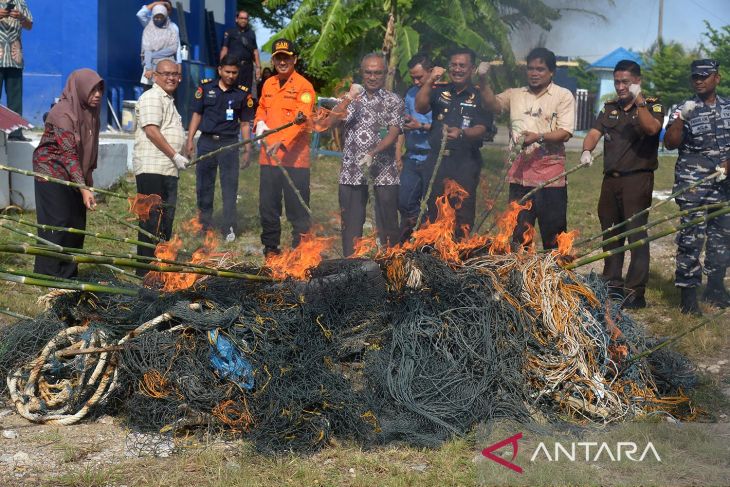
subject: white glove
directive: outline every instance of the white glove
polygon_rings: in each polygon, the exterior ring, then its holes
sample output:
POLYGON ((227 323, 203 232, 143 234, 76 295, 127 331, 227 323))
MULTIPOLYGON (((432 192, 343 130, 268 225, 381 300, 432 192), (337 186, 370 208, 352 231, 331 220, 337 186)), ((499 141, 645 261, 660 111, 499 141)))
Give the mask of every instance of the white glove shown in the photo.
POLYGON ((631 84, 628 89, 634 99, 641 93, 641 85, 639 84, 631 84))
POLYGON ((357 163, 360 168, 363 169, 369 168, 373 161, 373 156, 367 153, 361 155, 358 159, 357 163))
POLYGON ((256 125, 255 133, 256 137, 258 137, 262 135, 262 134, 270 129, 266 124, 264 121, 259 121, 256 125))
POLYGON ((682 106, 679 113, 679 118, 684 121, 691 116, 692 112, 696 109, 697 103, 693 100, 687 100, 682 106))
POLYGON ((714 168, 722 173, 716 177, 716 181, 719 182, 723 181, 727 178, 727 174, 724 166, 719 165, 714 168))
POLYGON ((354 82, 351 86, 349 91, 346 97, 350 99, 350 100, 354 100, 358 97, 365 91, 363 86, 359 84, 355 83, 354 82))
POLYGON ((477 70, 477 75, 479 76, 483 76, 487 74, 489 72, 490 66, 489 62, 484 61, 479 63, 477 70))
POLYGON ((173 156, 172 160, 177 168, 181 170, 187 169, 186 168, 189 163, 189 159, 179 153, 177 153, 173 156))
POLYGON ((593 160, 591 153, 592 152, 588 150, 584 150, 580 158, 580 164, 583 165, 592 166, 593 160))
POLYGON ((225 240, 228 243, 235 241, 236 237, 233 227, 229 227, 229 233, 226 235, 225 240))

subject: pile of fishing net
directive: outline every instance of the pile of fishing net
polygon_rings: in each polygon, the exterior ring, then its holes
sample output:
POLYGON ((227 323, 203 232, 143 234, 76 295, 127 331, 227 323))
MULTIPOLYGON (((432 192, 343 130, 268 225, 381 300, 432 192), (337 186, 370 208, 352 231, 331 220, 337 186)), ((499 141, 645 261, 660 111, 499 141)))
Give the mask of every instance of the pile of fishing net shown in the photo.
POLYGON ((685 418, 695 414, 684 392, 693 386, 694 376, 688 361, 678 363, 676 354, 634 359, 648 348, 645 331, 611 300, 602 281, 594 276, 583 277, 562 268, 551 254, 514 253, 500 256, 471 251, 472 257, 455 264, 426 249, 377 258, 325 261, 311 271, 307 281, 256 282, 205 276, 187 290, 167 293, 146 289, 139 297, 56 291, 47 311, 33 320, 21 321, 0 331, 0 372, 9 379, 1 392, 10 396, 20 414, 32 421, 64 425, 101 414, 118 414, 134 432, 148 432, 178 438, 190 432, 247 438, 263 452, 313 452, 337 439, 354 441, 365 446, 400 441, 415 445, 435 446, 451 437, 466 434, 476 423, 505 418, 527 422, 551 420, 606 423, 662 410, 685 418))

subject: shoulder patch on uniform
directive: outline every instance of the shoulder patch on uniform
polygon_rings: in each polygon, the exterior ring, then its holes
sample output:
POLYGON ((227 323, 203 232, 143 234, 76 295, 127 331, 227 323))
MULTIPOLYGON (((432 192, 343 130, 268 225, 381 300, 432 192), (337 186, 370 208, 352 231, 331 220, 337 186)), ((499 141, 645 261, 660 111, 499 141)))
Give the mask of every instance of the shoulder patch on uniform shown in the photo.
POLYGON ((202 86, 199 86, 196 91, 194 95, 195 98, 197 99, 201 99, 203 96, 203 90, 202 86))
POLYGON ((311 93, 307 92, 305 92, 300 95, 300 101, 304 103, 311 103, 312 99, 312 97, 311 93))
POLYGON ((247 106, 248 108, 252 108, 254 106, 254 102, 252 97, 253 96, 249 95, 247 101, 247 106))
POLYGON ((238 88, 245 92, 248 92, 249 90, 249 88, 247 86, 243 85, 239 85, 238 88))
POLYGON ((653 111, 657 113, 661 113, 663 112, 663 108, 661 104, 654 104, 652 108, 653 111))

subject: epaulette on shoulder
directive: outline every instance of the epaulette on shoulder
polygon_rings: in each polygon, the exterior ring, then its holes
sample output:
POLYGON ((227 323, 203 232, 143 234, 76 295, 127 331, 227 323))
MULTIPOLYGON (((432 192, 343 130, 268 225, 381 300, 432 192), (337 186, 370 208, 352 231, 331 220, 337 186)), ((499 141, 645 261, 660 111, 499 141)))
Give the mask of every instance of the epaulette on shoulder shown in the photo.
POLYGON ((659 97, 646 97, 645 99, 647 103, 659 103, 660 101, 659 97))
POLYGON ((245 92, 249 92, 249 88, 244 85, 238 85, 238 88, 245 92))
POLYGON ((210 79, 202 79, 200 82, 201 85, 204 84, 208 83, 214 80, 210 79))
POLYGON ((619 99, 615 98, 617 99, 612 99, 608 100, 603 104, 607 105, 610 105, 619 104, 619 99))
POLYGON ((449 84, 449 82, 445 81, 438 81, 434 83, 434 86, 445 86, 449 84))

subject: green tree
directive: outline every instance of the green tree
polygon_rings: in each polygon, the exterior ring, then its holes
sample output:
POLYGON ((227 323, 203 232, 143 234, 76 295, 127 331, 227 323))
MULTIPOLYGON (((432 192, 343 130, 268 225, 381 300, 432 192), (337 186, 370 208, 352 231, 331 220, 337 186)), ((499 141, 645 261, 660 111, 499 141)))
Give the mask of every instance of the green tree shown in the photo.
POLYGON ((294 1, 280 2, 281 4, 273 7, 259 0, 237 0, 237 9, 246 11, 253 17, 259 19, 265 27, 274 30, 279 30, 284 26, 287 20, 293 15, 301 1, 294 1))
POLYGON ((727 81, 730 80, 730 25, 723 26, 719 29, 712 28, 709 22, 705 21, 707 32, 703 34, 706 39, 708 44, 703 43, 702 50, 707 56, 720 62, 720 72, 723 82, 718 85, 718 93, 724 97, 730 96, 730 86, 727 81))
POLYGON ((585 60, 581 58, 577 58, 576 61, 579 65, 576 67, 572 66, 568 68, 568 75, 577 79, 577 87, 580 89, 584 89, 594 93, 598 90, 598 76, 593 72, 588 70, 589 63, 585 60))
POLYGON ((662 43, 654 48, 652 52, 645 56, 647 67, 644 71, 643 78, 648 87, 647 92, 660 97, 662 104, 667 108, 694 95, 690 83, 690 64, 695 55, 691 52, 687 52, 682 45, 676 42, 662 43))
MULTIPOLYGON (((449 2, 438 0, 301 0, 288 25, 276 34, 295 40, 299 45, 302 59, 306 62, 305 69, 310 75, 325 80, 339 80, 354 72, 353 62, 368 52, 381 51, 387 56, 389 70, 388 85, 392 86, 399 76, 406 76, 408 59, 422 49, 437 58, 453 45, 469 46, 483 59, 502 58, 507 66, 514 67, 515 60, 508 35, 517 28, 526 25, 536 25, 547 30, 560 17, 561 9, 549 5, 544 0, 456 0, 449 2)), ((284 0, 269 0, 266 7, 274 10, 288 3, 284 0)))

